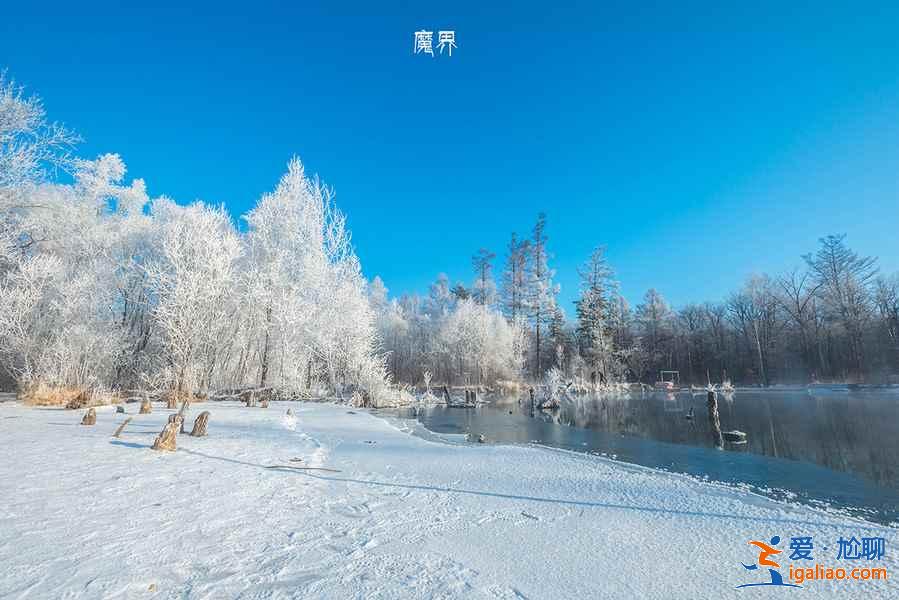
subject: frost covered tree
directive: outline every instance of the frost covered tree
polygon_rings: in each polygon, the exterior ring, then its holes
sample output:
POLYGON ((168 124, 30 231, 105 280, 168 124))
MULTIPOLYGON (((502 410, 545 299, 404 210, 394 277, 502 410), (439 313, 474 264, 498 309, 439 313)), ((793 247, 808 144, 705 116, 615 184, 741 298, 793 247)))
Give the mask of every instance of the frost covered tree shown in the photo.
POLYGON ((74 183, 63 185, 26 183, 21 197, 25 200, 14 224, 16 240, 29 239, 28 244, 20 245, 10 242, 6 268, 0 276, 0 332, 0 352, 5 353, 4 362, 22 386, 37 383, 86 386, 108 383, 118 374, 128 359, 129 342, 137 313, 133 256, 146 254, 146 218, 141 211, 147 199, 142 180, 137 180, 129 186, 119 185, 126 169, 116 155, 106 155, 95 161, 79 161, 75 164, 74 183))
POLYGON ((891 357, 892 367, 899 370, 899 273, 890 277, 879 277, 875 283, 875 303, 882 324, 881 332, 885 339, 886 355, 891 357))
POLYGON ((605 257, 605 247, 599 246, 594 249, 589 258, 578 270, 581 284, 581 292, 576 304, 576 310, 578 322, 577 329, 580 354, 584 360, 591 374, 591 380, 604 379, 609 375, 609 364, 614 350, 612 333, 610 329, 609 319, 612 300, 613 272, 605 257))
POLYGON ((501 314, 470 299, 459 301, 455 310, 446 318, 439 332, 440 340, 458 368, 457 374, 459 382, 480 384, 486 380, 494 381, 500 378, 507 378, 513 375, 516 365, 514 350, 515 333, 512 327, 501 314))
POLYGON ((150 200, 142 179, 125 182, 126 166, 117 155, 109 154, 92 161, 72 159, 67 150, 73 139, 64 129, 47 124, 39 100, 26 98, 5 79, 0 86, 0 312, 0 365, 15 378, 22 390, 38 385, 79 389, 148 387, 183 394, 225 387, 268 386, 284 394, 311 394, 313 389, 339 393, 348 387, 373 395, 384 391, 386 373, 367 287, 342 214, 335 207, 331 190, 306 176, 299 160, 293 159, 275 192, 265 195, 247 217, 247 233, 239 234, 226 211, 199 202, 184 207, 164 198, 150 200), (59 166, 71 171, 71 183, 55 183, 51 176, 59 166))
POLYGON ((636 308, 636 321, 639 327, 641 346, 647 353, 650 367, 655 368, 666 364, 664 360, 666 353, 666 344, 671 335, 672 310, 661 294, 653 288, 647 291, 641 304, 636 308))
POLYGON ((375 324, 375 313, 369 301, 367 286, 352 248, 344 216, 334 205, 332 191, 317 180, 308 178, 300 161, 294 157, 274 192, 263 196, 257 205, 246 217, 249 228, 247 239, 249 258, 246 279, 245 329, 243 346, 239 351, 238 371, 252 373, 259 384, 292 393, 311 393, 314 384, 323 383, 331 389, 340 389, 345 385, 358 386, 369 385, 383 375, 375 324))
POLYGON ((527 269, 530 246, 529 240, 518 240, 517 235, 513 232, 507 251, 506 266, 502 275, 502 304, 504 313, 511 322, 519 322, 526 315, 527 277, 527 269))
POLYGON ((5 72, 0 72, 0 214, 4 214, 24 201, 22 195, 29 186, 45 181, 54 169, 70 170, 73 164, 72 151, 79 138, 60 124, 48 121, 41 98, 36 95, 26 95, 23 88, 6 76, 5 72))
POLYGON ((547 237, 545 233, 546 221, 546 215, 541 212, 533 229, 526 275, 526 284, 524 301, 528 316, 534 330, 534 373, 537 377, 542 373, 544 368, 542 345, 545 341, 545 335, 546 327, 555 314, 556 300, 559 289, 553 280, 555 272, 549 265, 549 254, 546 246, 547 242, 547 237))
POLYGON ((486 306, 493 306, 496 300, 496 285, 492 275, 493 265, 493 260, 497 256, 482 247, 472 258, 472 265, 476 275, 471 294, 477 303, 486 306))
POLYGON ((819 240, 820 245, 816 253, 805 255, 804 259, 819 285, 819 293, 832 319, 836 320, 845 331, 853 369, 857 374, 862 372, 864 360, 864 330, 870 315, 871 286, 878 271, 875 257, 862 257, 848 247, 845 241, 845 235, 830 235, 819 240))
POLYGON ((214 208, 199 202, 184 207, 164 199, 154 202, 152 212, 158 231, 158 255, 147 267, 148 283, 154 297, 153 318, 159 329, 165 351, 159 369, 168 373, 168 382, 175 393, 172 398, 198 390, 207 391, 213 382, 222 341, 229 338, 229 326, 237 315, 231 300, 237 275, 237 264, 242 252, 240 239, 223 207, 214 208))
POLYGON ((450 288, 449 279, 446 274, 440 273, 434 283, 430 285, 429 290, 427 310, 430 315, 434 318, 441 318, 448 314, 455 302, 454 296, 450 288))

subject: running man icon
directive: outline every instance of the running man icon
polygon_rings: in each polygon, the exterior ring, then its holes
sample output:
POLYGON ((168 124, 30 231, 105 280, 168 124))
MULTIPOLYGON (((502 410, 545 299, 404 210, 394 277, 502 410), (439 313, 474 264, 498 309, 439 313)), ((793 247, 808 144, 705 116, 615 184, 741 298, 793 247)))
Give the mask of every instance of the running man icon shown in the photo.
POLYGON ((756 570, 761 566, 767 566, 771 578, 770 582, 744 584, 735 587, 739 588, 759 586, 773 586, 802 587, 798 585, 785 583, 780 573, 775 569, 780 568, 779 564, 769 558, 783 551, 773 548, 780 543, 780 536, 775 536, 770 539, 770 545, 763 542, 754 540, 749 542, 750 545, 756 546, 760 550, 757 564, 746 565, 745 563, 741 563, 746 570, 756 570))

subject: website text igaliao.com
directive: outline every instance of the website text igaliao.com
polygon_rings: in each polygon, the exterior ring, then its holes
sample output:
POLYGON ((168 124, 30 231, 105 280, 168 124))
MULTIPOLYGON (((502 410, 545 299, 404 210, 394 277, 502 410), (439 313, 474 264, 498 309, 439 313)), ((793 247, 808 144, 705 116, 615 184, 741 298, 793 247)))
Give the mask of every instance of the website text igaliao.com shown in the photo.
POLYGON ((885 567, 871 568, 865 568, 856 567, 849 569, 841 567, 836 568, 823 566, 815 563, 813 567, 800 567, 789 564, 789 579, 796 584, 816 580, 847 580, 851 581, 874 580, 887 580, 889 575, 885 567))

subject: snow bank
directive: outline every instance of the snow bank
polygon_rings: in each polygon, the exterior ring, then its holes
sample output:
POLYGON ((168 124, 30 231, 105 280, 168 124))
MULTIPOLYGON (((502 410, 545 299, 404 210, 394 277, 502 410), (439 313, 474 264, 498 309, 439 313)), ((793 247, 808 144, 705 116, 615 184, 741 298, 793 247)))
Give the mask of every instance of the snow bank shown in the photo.
MULTIPOLYGON (((734 586, 763 578, 740 565, 756 560, 748 541, 790 537, 813 536, 818 563, 836 565, 836 539, 841 536, 885 536, 886 556, 875 565, 897 572, 896 531, 805 507, 778 504, 755 495, 585 455, 531 447, 447 444, 415 437, 366 412, 330 404, 274 403, 269 410, 216 402, 201 406, 212 413, 208 438, 179 437, 176 453, 158 453, 148 448, 172 411, 157 408, 151 415, 136 415, 137 405, 126 407, 133 419, 119 440, 110 437, 123 416, 101 406, 95 427, 80 427, 81 412, 26 407, 10 402, 0 404, 0 425, 7 455, 0 468, 0 597, 77 598, 305 598, 463 597, 468 598, 740 598, 804 592, 758 588, 737 591, 734 586), (297 466, 336 469, 302 471, 297 466), (289 406, 297 419, 284 419, 289 406)), ((807 582, 804 586, 813 597, 897 597, 896 585, 891 581, 807 582)))

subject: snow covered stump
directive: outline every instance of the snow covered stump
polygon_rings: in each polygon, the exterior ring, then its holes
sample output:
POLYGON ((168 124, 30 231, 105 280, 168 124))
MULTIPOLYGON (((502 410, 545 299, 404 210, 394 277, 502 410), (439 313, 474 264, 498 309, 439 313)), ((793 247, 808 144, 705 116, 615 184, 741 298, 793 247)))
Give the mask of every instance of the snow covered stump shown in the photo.
POLYGON ((94 408, 89 408, 83 417, 81 424, 87 426, 92 426, 96 424, 96 412, 94 408))
POLYGON ((152 447, 153 450, 168 451, 176 451, 176 439, 180 426, 180 416, 176 414, 170 416, 168 422, 162 431, 155 440, 152 447))
POLYGON ((210 415, 209 411, 203 411, 198 416, 195 421, 192 431, 190 432, 190 436, 195 437, 207 436, 207 428, 208 420, 210 415))

